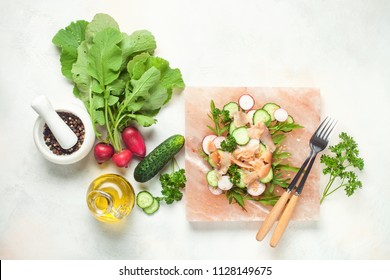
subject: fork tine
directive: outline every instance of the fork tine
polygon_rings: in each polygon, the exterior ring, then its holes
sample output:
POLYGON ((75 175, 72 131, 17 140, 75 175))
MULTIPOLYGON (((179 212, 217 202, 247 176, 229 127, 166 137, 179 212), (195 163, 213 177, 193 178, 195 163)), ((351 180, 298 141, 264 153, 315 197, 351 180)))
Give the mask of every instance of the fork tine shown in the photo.
POLYGON ((318 137, 319 132, 322 131, 322 130, 324 126, 328 121, 329 117, 327 116, 322 122, 314 133, 313 135, 317 135, 318 137))
POLYGON ((325 134, 324 138, 327 142, 330 136, 337 124, 337 120, 334 120, 334 123, 333 121, 332 125, 327 133, 325 134))
POLYGON ((318 137, 320 137, 323 132, 329 124, 329 123, 331 120, 330 116, 326 117, 319 127, 315 134, 318 137))
POLYGON ((322 131, 319 136, 321 139, 325 139, 326 138, 325 136, 329 130, 332 126, 334 121, 334 119, 330 118, 330 120, 327 125, 322 131))
POLYGON ((331 125, 333 120, 331 120, 333 119, 329 117, 329 118, 325 125, 317 135, 318 137, 323 139, 325 137, 323 137, 326 131, 330 126, 331 125))

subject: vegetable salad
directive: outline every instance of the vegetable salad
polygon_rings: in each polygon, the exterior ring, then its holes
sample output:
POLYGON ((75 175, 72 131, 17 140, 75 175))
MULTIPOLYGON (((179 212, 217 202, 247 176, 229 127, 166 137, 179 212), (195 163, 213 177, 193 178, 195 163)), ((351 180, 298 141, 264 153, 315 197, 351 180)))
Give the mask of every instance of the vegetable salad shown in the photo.
POLYGON ((285 163, 291 154, 281 149, 281 145, 286 138, 286 134, 296 129, 303 128, 299 124, 295 123, 293 117, 289 115, 287 111, 277 104, 273 103, 266 103, 260 108, 255 108, 255 101, 252 96, 246 94, 241 96, 237 102, 230 102, 224 105, 222 109, 216 107, 214 101, 211 101, 209 117, 213 123, 207 127, 213 132, 203 138, 201 153, 204 159, 208 162, 210 169, 206 174, 206 178, 210 192, 215 195, 225 194, 230 204, 236 202, 245 210, 245 200, 258 201, 265 205, 274 205, 279 197, 274 192, 276 185, 287 189, 289 180, 284 173, 288 171, 297 172, 297 168, 285 163))

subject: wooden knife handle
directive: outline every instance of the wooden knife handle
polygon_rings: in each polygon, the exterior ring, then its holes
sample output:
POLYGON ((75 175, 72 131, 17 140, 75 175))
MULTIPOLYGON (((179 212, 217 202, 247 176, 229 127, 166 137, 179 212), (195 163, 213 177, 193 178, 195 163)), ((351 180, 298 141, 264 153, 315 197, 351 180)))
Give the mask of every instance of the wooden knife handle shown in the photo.
POLYGON ((259 241, 263 240, 270 230, 275 222, 279 217, 284 208, 285 204, 286 204, 289 198, 291 193, 289 192, 285 192, 279 199, 270 212, 263 223, 262 224, 255 238, 259 241))
POLYGON ((294 194, 291 198, 279 220, 279 221, 273 234, 270 241, 270 246, 272 247, 276 247, 284 232, 287 227, 288 224, 296 205, 299 198, 299 196, 294 194))

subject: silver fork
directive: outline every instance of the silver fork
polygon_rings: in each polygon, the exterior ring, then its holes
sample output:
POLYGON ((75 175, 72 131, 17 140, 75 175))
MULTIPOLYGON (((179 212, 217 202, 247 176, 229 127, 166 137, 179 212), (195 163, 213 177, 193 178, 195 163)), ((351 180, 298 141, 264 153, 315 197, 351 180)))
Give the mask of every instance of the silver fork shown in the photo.
POLYGON ((285 193, 280 197, 278 201, 274 206, 257 233, 256 238, 259 241, 263 240, 283 211, 276 228, 271 239, 270 244, 272 247, 276 247, 288 224, 299 197, 303 190, 304 185, 307 179, 316 157, 318 153, 324 150, 328 144, 328 141, 331 133, 336 125, 337 121, 329 117, 327 117, 320 125, 314 133, 310 140, 309 144, 311 149, 308 156, 291 182, 285 193), (293 196, 290 198, 291 194, 307 165, 308 166, 293 196))

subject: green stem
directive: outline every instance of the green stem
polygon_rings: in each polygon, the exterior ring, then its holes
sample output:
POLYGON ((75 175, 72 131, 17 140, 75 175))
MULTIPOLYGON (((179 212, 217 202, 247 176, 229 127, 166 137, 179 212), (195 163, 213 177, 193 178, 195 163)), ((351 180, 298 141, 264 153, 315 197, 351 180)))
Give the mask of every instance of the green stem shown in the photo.
POLYGON ((335 176, 330 176, 330 178, 323 192, 322 196, 320 200, 320 204, 322 204, 323 200, 328 196, 328 192, 329 190, 336 178, 335 176))
POLYGON ((329 192, 326 196, 328 196, 340 188, 349 185, 347 184, 341 184, 341 185, 329 192))
POLYGON ((116 145, 120 147, 121 147, 121 144, 119 134, 118 127, 121 122, 125 117, 125 115, 124 115, 119 118, 117 117, 116 121, 115 119, 114 128, 114 139, 115 145, 116 145))
POLYGON ((172 169, 172 174, 174 172, 175 162, 174 158, 172 158, 171 163, 172 161, 171 165, 172 169))
POLYGON ((330 179, 324 190, 324 193, 327 193, 334 182, 336 178, 335 176, 330 176, 330 179))
POLYGON ((96 124, 93 120, 94 120, 94 114, 92 98, 92 93, 90 90, 89 97, 89 107, 84 103, 86 108, 88 111, 91 117, 93 129, 96 137, 99 141, 102 141, 101 136, 101 134, 97 131, 96 124))
POLYGON ((176 165, 179 170, 180 168, 180 167, 175 157, 173 157, 173 160, 176 165))
POLYGON ((115 119, 112 113, 112 111, 110 107, 108 107, 108 110, 111 120, 114 125, 112 133, 113 133, 113 140, 112 138, 113 143, 116 147, 120 147, 119 151, 120 150, 122 150, 122 146, 120 140, 118 128, 118 126, 114 123, 115 119))
POLYGON ((107 132, 109 137, 109 141, 113 144, 114 150, 118 152, 121 150, 121 147, 117 145, 117 144, 111 130, 110 124, 110 120, 108 116, 108 112, 109 110, 108 105, 108 101, 106 97, 104 100, 104 106, 105 116, 107 132))

